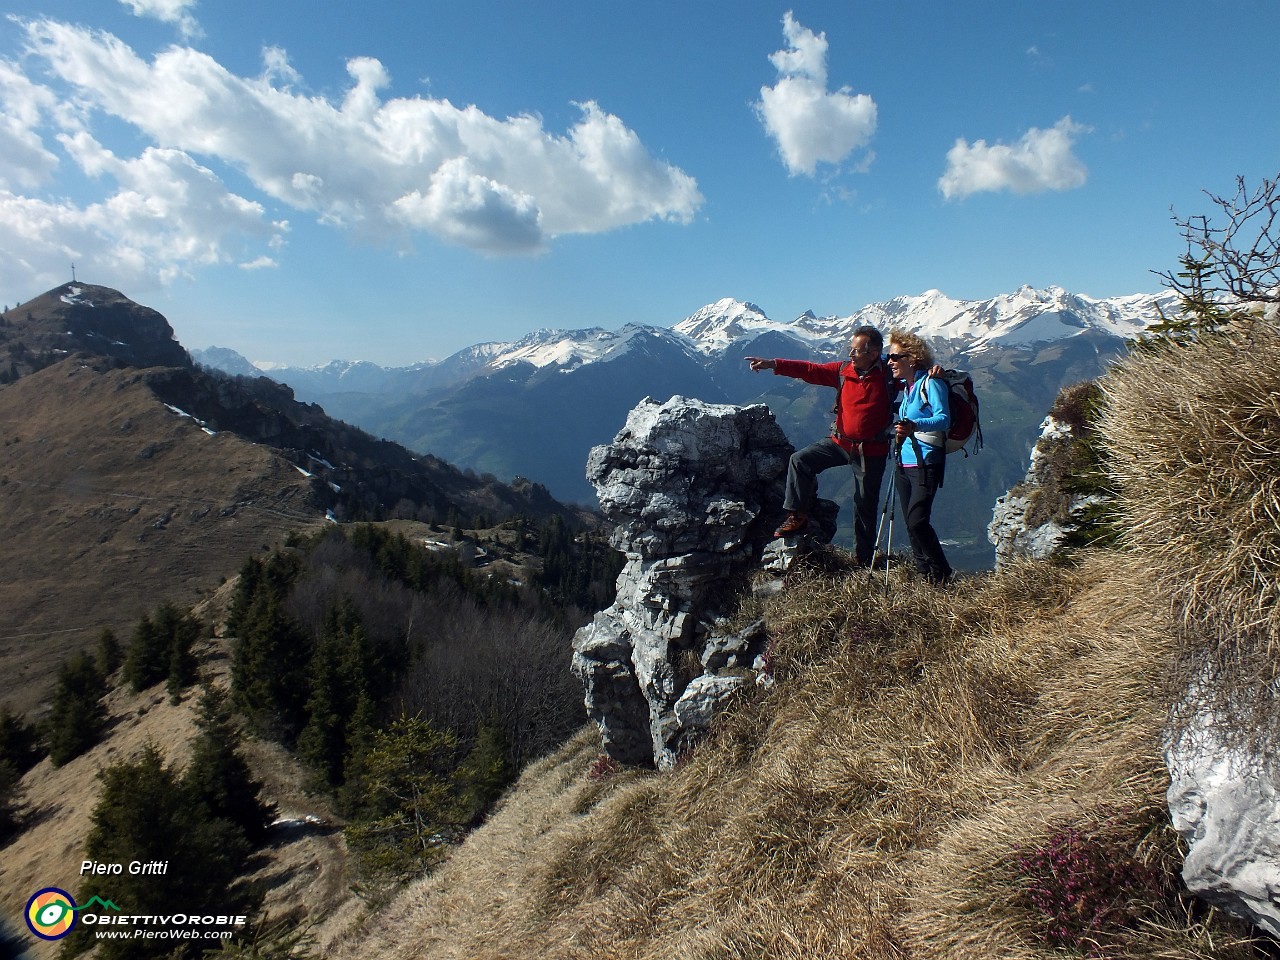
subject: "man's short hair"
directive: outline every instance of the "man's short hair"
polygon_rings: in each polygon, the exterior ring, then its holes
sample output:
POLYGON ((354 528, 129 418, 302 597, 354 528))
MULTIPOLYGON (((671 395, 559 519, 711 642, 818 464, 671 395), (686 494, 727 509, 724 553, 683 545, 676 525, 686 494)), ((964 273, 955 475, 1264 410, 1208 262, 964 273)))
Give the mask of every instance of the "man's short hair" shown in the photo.
POLYGON ((883 337, 881 333, 876 327, 865 325, 855 329, 852 335, 851 339, 855 339, 860 336, 864 336, 868 338, 872 346, 878 353, 883 352, 883 337))

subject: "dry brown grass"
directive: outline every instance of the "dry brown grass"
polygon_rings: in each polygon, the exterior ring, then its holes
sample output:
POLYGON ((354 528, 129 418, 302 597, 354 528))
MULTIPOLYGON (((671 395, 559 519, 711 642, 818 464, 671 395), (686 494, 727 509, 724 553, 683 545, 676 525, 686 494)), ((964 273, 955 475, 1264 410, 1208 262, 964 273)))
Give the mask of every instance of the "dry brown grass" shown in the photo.
MULTIPOLYGON (((1280 674, 1277 642, 1280 638, 1280 331, 1273 322, 1244 320, 1226 330, 1184 343, 1161 342, 1135 353, 1100 382, 1107 400, 1101 422, 1127 543, 1150 572, 1149 585, 1167 604, 1185 631, 1190 672, 1215 677, 1219 713, 1240 718, 1241 728, 1254 727, 1276 713, 1269 687, 1280 674)), ((1190 675, 1185 671, 1176 678, 1184 686, 1190 675)))
POLYGON ((1136 353, 1101 382, 1108 402, 1101 421, 1132 544, 1162 576, 1161 580, 1187 621, 1207 624, 1222 634, 1254 629, 1273 640, 1280 637, 1280 419, 1280 333, 1272 323, 1249 322, 1189 344, 1164 343, 1136 353))
POLYGON ((225 432, 209 437, 191 420, 166 409, 133 370, 96 370, 72 358, 0 388, 0 606, 0 700, 35 719, 35 709, 51 688, 60 662, 80 650, 92 651, 103 628, 110 628, 126 644, 139 618, 167 601, 187 608, 251 556, 283 540, 290 531, 315 529, 324 524, 322 514, 311 502, 309 481, 274 451, 225 432))
MULTIPOLYGON (((1157 750, 1164 709, 1154 683, 1172 652, 1167 625, 1143 598, 1142 570, 1122 555, 1093 555, 1077 570, 1027 564, 1002 575, 969 578, 949 592, 934 591, 895 572, 887 598, 880 579, 814 573, 796 582, 764 611, 775 637, 776 686, 747 693, 722 717, 710 741, 670 775, 628 773, 602 787, 586 778, 594 750, 587 740, 525 777, 510 801, 438 874, 408 889, 393 915, 354 935, 340 956, 669 960, 673 958, 1042 958, 1059 955, 1042 942, 1044 921, 1030 909, 1011 851, 1034 848, 1062 826, 1115 833, 1130 856, 1159 859, 1166 876, 1177 855, 1171 834, 1143 835, 1167 785, 1157 750)), ((1143 905, 1143 927, 1118 933, 1127 957, 1250 957, 1230 936, 1211 945, 1198 919, 1183 916, 1175 897, 1143 905)))

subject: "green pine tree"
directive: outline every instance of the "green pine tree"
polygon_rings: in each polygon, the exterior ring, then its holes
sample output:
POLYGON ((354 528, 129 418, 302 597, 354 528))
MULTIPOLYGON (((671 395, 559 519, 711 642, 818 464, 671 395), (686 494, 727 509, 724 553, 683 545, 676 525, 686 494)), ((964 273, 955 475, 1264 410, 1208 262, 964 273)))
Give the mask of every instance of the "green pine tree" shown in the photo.
POLYGON ((144 614, 135 627, 134 635, 123 665, 122 679, 128 683, 134 692, 140 692, 164 679, 168 670, 168 643, 160 625, 152 620, 150 614, 144 614))
POLYGON ((45 738, 49 748, 50 759, 55 767, 64 765, 97 742, 105 728, 107 715, 101 699, 106 692, 106 686, 93 658, 86 653, 80 653, 63 664, 60 668, 51 708, 44 724, 45 738))
POLYGON ((401 716, 387 729, 374 732, 370 749, 365 757, 361 789, 353 800, 358 813, 344 831, 349 845, 355 853, 363 875, 374 884, 402 880, 434 864, 443 858, 447 843, 459 834, 463 825, 463 815, 451 776, 456 763, 457 740, 451 733, 439 730, 422 717, 401 716))
POLYGON ((25 773, 40 759, 41 753, 38 742, 38 734, 34 727, 26 723, 22 716, 14 713, 8 705, 0 706, 0 762, 7 762, 11 764, 18 775, 25 773))
POLYGON ((227 694, 219 688, 206 684, 197 706, 197 725, 199 734, 192 746, 191 758, 183 779, 183 786, 216 817, 225 819, 237 825, 251 844, 258 846, 266 839, 275 811, 274 807, 260 798, 261 785, 252 778, 248 765, 240 753, 241 737, 233 718, 227 694))
POLYGON ((1159 322, 1148 327, 1139 338, 1138 347, 1147 343, 1169 340, 1179 341, 1219 329, 1237 316, 1236 311, 1226 308, 1213 292, 1218 286, 1219 265, 1209 256, 1199 258, 1188 252, 1179 259, 1183 269, 1177 273, 1173 283, 1180 297, 1180 308, 1178 314, 1172 317, 1162 316, 1159 322))
POLYGON ((345 780, 344 765, 349 752, 350 724, 362 702, 371 703, 370 695, 372 664, 364 626, 354 604, 344 601, 329 611, 323 632, 312 659, 310 670, 310 696, 307 703, 308 722, 298 739, 299 755, 316 771, 323 784, 331 788, 339 787, 345 780))
POLYGON ((310 654, 309 645, 301 629, 284 611, 284 598, 268 587, 258 591, 252 604, 243 617, 241 630, 233 647, 232 674, 233 702, 258 733, 292 744, 305 723, 308 694, 307 665, 310 654))
POLYGON ((176 702, 181 690, 195 682, 197 664, 191 648, 199 636, 201 628, 199 621, 167 602, 150 615, 144 615, 136 627, 133 641, 123 664, 122 679, 126 680, 135 692, 139 692, 165 680, 171 697, 176 702))
POLYGON ((508 741, 497 724, 486 723, 480 726, 470 752, 453 773, 453 778, 459 798, 462 817, 469 825, 477 825, 513 779, 513 771, 508 760, 508 741))
POLYGON ((125 653, 121 644, 111 629, 107 628, 102 631, 99 637, 97 649, 97 667, 104 678, 109 679, 124 663, 125 653))

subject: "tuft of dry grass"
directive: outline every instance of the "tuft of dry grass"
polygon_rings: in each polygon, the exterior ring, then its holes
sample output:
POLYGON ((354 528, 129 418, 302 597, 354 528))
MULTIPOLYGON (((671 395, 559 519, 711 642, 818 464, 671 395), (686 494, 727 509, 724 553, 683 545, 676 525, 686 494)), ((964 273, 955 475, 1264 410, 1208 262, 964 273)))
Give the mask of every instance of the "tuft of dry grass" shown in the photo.
POLYGON ((1241 727, 1255 726, 1275 703, 1268 690, 1280 674, 1280 659, 1275 656, 1280 635, 1280 331, 1274 322, 1244 318, 1221 331, 1183 342, 1157 342, 1135 352, 1100 381, 1106 400, 1100 422, 1127 544, 1150 571, 1149 588, 1167 602, 1184 629, 1189 670, 1177 678, 1183 686, 1193 677, 1210 678, 1200 687, 1217 689, 1222 715, 1244 717, 1241 727))
POLYGON ((1164 342, 1130 355, 1100 382, 1107 401, 1100 420, 1130 544, 1159 575, 1158 585, 1170 595, 1186 622, 1201 625, 1223 638, 1254 632, 1274 643, 1280 634, 1280 329, 1264 321, 1247 321, 1189 343, 1164 342))

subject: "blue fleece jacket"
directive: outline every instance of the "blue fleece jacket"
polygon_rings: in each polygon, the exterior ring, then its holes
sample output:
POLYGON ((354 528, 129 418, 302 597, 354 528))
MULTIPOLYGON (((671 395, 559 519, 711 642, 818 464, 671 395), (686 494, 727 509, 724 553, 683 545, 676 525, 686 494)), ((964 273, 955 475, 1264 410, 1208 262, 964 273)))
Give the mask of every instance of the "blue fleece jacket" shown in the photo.
POLYGON ((919 434, 935 431, 946 431, 950 425, 949 390, 945 383, 933 377, 915 379, 910 389, 906 390, 902 398, 899 410, 899 418, 911 420, 916 426, 917 437, 904 439, 901 448, 901 463, 905 466, 918 466, 916 447, 923 454, 925 465, 941 462, 945 457, 945 451, 942 447, 931 445, 919 438, 919 434))

